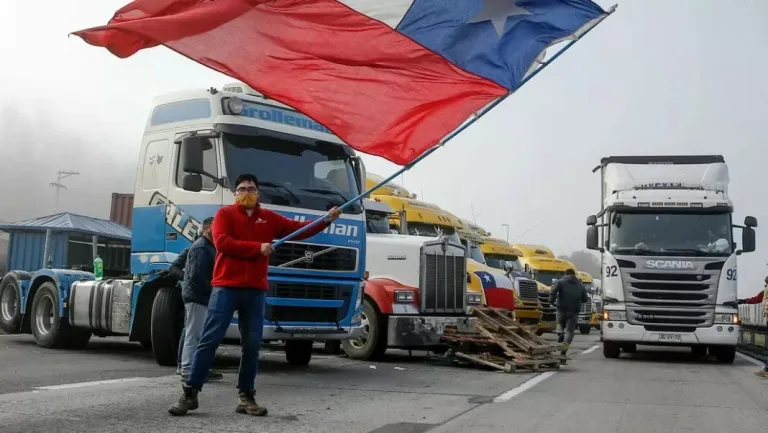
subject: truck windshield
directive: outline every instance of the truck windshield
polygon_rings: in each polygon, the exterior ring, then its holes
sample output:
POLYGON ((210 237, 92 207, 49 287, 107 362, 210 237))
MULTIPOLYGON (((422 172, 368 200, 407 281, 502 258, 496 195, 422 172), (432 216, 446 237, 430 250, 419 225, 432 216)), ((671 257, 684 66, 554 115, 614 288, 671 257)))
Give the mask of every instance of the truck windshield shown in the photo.
POLYGON ((448 226, 440 226, 432 224, 417 222, 408 222, 407 224, 409 235, 420 236, 437 237, 441 235, 449 236, 455 234, 455 228, 448 226))
POLYGON ((470 258, 482 264, 486 264, 486 260, 484 255, 480 247, 477 243, 473 242, 469 242, 469 254, 470 258))
POLYGON ((366 229, 367 233, 372 233, 385 234, 390 233, 390 228, 388 218, 388 214, 379 212, 374 212, 366 211, 366 229))
POLYGON ((486 264, 491 267, 504 270, 505 266, 512 269, 512 271, 520 272, 524 271, 522 266, 518 260, 516 256, 510 255, 488 253, 490 254, 483 254, 486 260, 486 264))
MULTIPOLYGON (((231 187, 234 191, 234 180, 242 173, 253 173, 259 180, 260 203, 273 204, 325 211, 335 206, 339 206, 358 195, 359 191, 350 157, 340 145, 322 142, 307 144, 272 137, 229 134, 225 134, 223 139, 227 172, 231 187)), ((344 210, 345 213, 358 214, 363 211, 361 204, 356 202, 344 210)))
POLYGON ((534 274, 535 279, 540 282, 547 285, 553 285, 553 282, 557 280, 565 277, 565 271, 536 270, 534 274))
POLYGON ((609 250, 614 253, 649 255, 664 255, 725 256, 732 254, 732 241, 731 218, 729 213, 705 214, 683 213, 615 213, 611 219, 609 238, 609 250))

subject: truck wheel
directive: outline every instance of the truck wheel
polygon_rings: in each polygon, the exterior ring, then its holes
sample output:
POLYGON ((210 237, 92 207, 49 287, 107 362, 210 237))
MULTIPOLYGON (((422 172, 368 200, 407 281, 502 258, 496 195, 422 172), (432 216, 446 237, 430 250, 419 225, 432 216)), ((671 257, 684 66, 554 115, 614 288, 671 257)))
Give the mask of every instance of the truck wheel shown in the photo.
POLYGON ((614 359, 619 358, 621 353, 619 344, 613 342, 609 342, 603 341, 603 353, 604 357, 610 359, 614 359))
POLYGON ((146 350, 152 350, 152 345, 151 338, 150 340, 146 340, 140 341, 141 346, 146 350))
POLYGON ((178 347, 182 329, 184 325, 184 310, 179 290, 175 287, 163 287, 158 290, 153 303, 151 319, 151 344, 156 361, 161 366, 176 366, 178 359, 178 347))
POLYGON ((537 330, 536 333, 537 336, 541 336, 546 332, 543 330, 537 330))
POLYGON ((62 348, 81 349, 86 347, 92 334, 90 330, 78 329, 71 326, 66 320, 62 320, 59 314, 58 290, 53 282, 48 281, 41 284, 37 290, 32 303, 31 322, 32 333, 38 346, 45 348, 62 348))
POLYGON ((705 357, 707 354, 707 347, 705 346, 691 346, 692 354, 695 357, 705 357))
POLYGON ((715 347, 714 354, 716 358, 719 363, 730 364, 734 363, 736 352, 736 347, 728 346, 715 347))
POLYGON ((591 329, 592 328, 588 325, 581 325, 579 328, 580 333, 584 335, 588 335, 590 333, 591 329))
POLYGON ((637 345, 633 343, 631 343, 629 344, 623 345, 621 348, 622 352, 627 353, 636 353, 637 347, 637 345))
POLYGON ((313 346, 313 340, 286 340, 285 347, 286 359, 290 366, 304 367, 309 364, 312 356, 313 346))
POLYGON ((21 327, 21 308, 20 285, 17 277, 14 273, 10 273, 4 277, 0 283, 0 329, 6 334, 19 334, 21 327))
POLYGON ((372 304, 370 300, 365 299, 361 316, 361 324, 363 328, 363 335, 358 340, 343 340, 342 345, 343 349, 349 358, 360 360, 373 360, 381 358, 387 349, 387 337, 386 318, 379 314, 376 309, 372 304))

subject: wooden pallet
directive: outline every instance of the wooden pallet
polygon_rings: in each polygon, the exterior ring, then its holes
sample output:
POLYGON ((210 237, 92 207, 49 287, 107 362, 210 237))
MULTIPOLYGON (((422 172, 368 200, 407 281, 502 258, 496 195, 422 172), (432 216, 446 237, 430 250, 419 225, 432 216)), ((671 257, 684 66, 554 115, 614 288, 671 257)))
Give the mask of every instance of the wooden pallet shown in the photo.
POLYGON ((461 333, 455 328, 447 328, 441 340, 450 346, 452 356, 459 360, 466 361, 511 373, 519 371, 540 371, 557 369, 566 358, 559 353, 563 348, 563 344, 554 344, 537 336, 534 330, 515 322, 509 311, 485 307, 473 309, 473 315, 479 320, 475 326, 477 333, 461 333))

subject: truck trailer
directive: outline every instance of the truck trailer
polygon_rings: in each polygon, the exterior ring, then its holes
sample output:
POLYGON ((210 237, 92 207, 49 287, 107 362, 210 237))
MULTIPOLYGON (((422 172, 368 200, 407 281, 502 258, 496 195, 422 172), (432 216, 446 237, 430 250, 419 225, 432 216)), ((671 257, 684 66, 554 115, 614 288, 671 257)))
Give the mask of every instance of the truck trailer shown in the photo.
MULTIPOLYGON (((203 221, 234 200, 235 177, 248 171, 259 177, 260 205, 300 222, 316 218, 362 192, 366 179, 364 164, 351 148, 322 125, 287 106, 267 98, 244 85, 237 83, 218 89, 184 91, 156 97, 148 118, 139 154, 132 215, 131 264, 132 279, 96 281, 92 273, 63 269, 41 269, 33 273, 10 271, 0 282, 1 321, 3 331, 32 333, 38 345, 47 348, 83 348, 92 336, 125 335, 151 349, 160 365, 176 366, 184 312, 178 283, 163 272, 194 239, 203 221)), ((323 232, 303 241, 289 241, 278 247, 270 257, 263 339, 285 341, 286 357, 292 365, 305 365, 310 362, 313 340, 343 340, 360 337, 365 264, 365 214, 361 202, 355 202, 323 232)), ((238 323, 236 315, 226 335, 230 339, 239 339, 238 323)))
POLYGON ((737 256, 755 250, 755 218, 747 215, 743 225, 732 224, 733 204, 728 194, 729 173, 722 155, 695 155, 691 156, 614 156, 603 158, 593 172, 601 172, 601 211, 587 218, 587 248, 602 252, 602 321, 603 353, 606 358, 618 358, 622 352, 635 352, 637 345, 688 346, 698 356, 713 355, 722 363, 732 363, 735 356, 740 321, 737 308, 737 256), (742 229, 741 249, 733 239, 733 228, 742 229))

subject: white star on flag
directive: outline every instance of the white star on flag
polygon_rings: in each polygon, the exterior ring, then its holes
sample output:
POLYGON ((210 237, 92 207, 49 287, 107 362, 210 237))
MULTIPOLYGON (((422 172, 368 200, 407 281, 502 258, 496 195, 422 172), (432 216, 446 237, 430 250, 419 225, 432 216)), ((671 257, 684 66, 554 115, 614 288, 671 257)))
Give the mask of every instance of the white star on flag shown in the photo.
POLYGON ((525 15, 531 15, 531 12, 517 5, 515 0, 483 0, 484 8, 467 23, 469 24, 487 21, 491 21, 500 39, 503 36, 507 20, 510 16, 525 15))
POLYGON ((491 281, 490 276, 486 275, 485 274, 484 278, 486 282, 490 282, 491 281))

